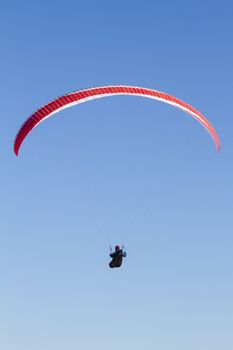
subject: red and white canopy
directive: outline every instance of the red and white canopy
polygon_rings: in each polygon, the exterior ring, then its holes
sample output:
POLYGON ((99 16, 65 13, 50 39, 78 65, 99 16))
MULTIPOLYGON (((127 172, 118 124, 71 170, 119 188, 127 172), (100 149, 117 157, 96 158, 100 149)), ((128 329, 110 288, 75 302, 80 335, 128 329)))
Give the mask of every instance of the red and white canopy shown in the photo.
POLYGON ((213 127, 205 117, 200 112, 190 105, 175 97, 165 93, 155 90, 146 88, 131 86, 120 85, 116 86, 105 86, 76 91, 57 98, 43 106, 30 116, 22 126, 19 131, 15 140, 14 151, 17 156, 22 143, 28 134, 41 122, 45 119, 62 110, 71 106, 94 99, 115 95, 132 95, 155 99, 174 106, 181 109, 190 115, 206 128, 213 139, 215 143, 218 152, 220 149, 220 141, 213 127))

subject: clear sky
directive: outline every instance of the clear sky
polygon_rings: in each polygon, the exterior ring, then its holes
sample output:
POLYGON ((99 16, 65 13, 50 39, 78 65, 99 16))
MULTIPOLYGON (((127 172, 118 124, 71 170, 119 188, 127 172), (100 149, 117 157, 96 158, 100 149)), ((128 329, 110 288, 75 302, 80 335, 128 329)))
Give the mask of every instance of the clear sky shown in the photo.
POLYGON ((48 1, 22 1, 2 2, 0 16, 1 76, 0 191, 1 198, 0 245, 0 348, 6 350, 94 350, 116 349, 201 350, 233 350, 233 264, 232 245, 233 174, 232 159, 233 141, 232 134, 233 48, 232 44, 233 24, 233 8, 232 1, 114 1, 48 1), (32 132, 24 143, 17 159, 13 152, 13 142, 18 129, 29 115, 43 104, 65 93, 80 89, 109 84, 127 84, 157 89, 175 95, 199 109, 213 124, 221 140, 221 152, 217 155, 212 139, 198 123, 183 112, 162 103, 137 97, 119 96, 93 101, 65 110, 41 124, 32 132), (121 269, 109 270, 109 244, 125 242, 128 255, 121 269))

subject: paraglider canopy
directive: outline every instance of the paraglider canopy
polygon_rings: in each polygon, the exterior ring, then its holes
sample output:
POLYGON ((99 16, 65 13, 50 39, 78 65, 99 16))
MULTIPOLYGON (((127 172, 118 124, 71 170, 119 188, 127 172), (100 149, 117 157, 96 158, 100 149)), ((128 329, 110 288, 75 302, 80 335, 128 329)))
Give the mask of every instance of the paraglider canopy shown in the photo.
POLYGON ((41 107, 27 119, 20 129, 16 137, 14 145, 14 151, 17 156, 22 143, 28 134, 41 122, 45 119, 64 109, 80 103, 99 98, 115 95, 133 95, 155 99, 174 106, 181 109, 196 119, 199 123, 205 127, 213 139, 215 143, 218 152, 220 149, 220 141, 213 127, 210 123, 200 112, 190 105, 175 97, 156 90, 146 88, 131 86, 120 85, 116 86, 105 86, 76 91, 57 98, 41 107))

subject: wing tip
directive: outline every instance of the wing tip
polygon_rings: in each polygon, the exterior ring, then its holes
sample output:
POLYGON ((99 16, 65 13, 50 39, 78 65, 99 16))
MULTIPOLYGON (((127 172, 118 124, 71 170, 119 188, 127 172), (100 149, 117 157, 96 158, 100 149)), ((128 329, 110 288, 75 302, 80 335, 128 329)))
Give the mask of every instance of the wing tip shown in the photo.
POLYGON ((214 139, 216 147, 217 154, 218 153, 219 153, 221 148, 221 144, 219 139, 217 135, 215 135, 216 137, 214 139))
POLYGON ((17 158, 19 153, 19 148, 16 144, 15 142, 14 147, 14 152, 16 156, 17 158))

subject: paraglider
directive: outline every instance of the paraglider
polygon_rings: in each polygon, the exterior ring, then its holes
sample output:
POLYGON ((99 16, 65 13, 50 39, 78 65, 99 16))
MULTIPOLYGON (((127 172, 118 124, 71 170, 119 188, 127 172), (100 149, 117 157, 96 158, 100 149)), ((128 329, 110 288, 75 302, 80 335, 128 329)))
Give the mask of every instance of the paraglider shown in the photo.
POLYGON ((115 252, 110 253, 110 257, 112 258, 111 262, 109 263, 109 267, 112 268, 118 268, 122 265, 123 259, 123 258, 127 256, 126 252, 124 251, 123 246, 121 249, 119 245, 116 245, 115 248, 115 252))
MULTIPOLYGON (((220 141, 217 134, 209 121, 196 109, 182 100, 168 94, 156 90, 145 88, 132 86, 119 85, 115 86, 105 86, 76 91, 57 98, 41 107, 27 119, 20 129, 16 137, 14 145, 14 151, 17 157, 23 142, 27 136, 39 123, 62 110, 80 103, 104 97, 116 95, 125 95, 145 97, 157 100, 173 106, 182 110, 193 117, 195 119, 207 130, 214 141, 217 151, 220 151, 220 141)), ((109 255, 112 259, 108 266, 111 268, 119 268, 122 264, 123 260, 126 256, 124 249, 117 245, 114 252, 109 255)))
POLYGON ((115 95, 132 95, 155 99, 174 106, 183 110, 197 120, 201 125, 205 127, 213 139, 215 143, 218 152, 220 149, 220 141, 213 127, 205 117, 200 112, 190 105, 175 97, 159 91, 151 89, 132 86, 119 85, 117 86, 105 86, 76 91, 57 98, 41 107, 27 119, 20 129, 16 137, 14 145, 14 151, 17 156, 22 143, 26 137, 34 128, 36 126, 45 119, 64 109, 80 103, 99 98, 115 95))

